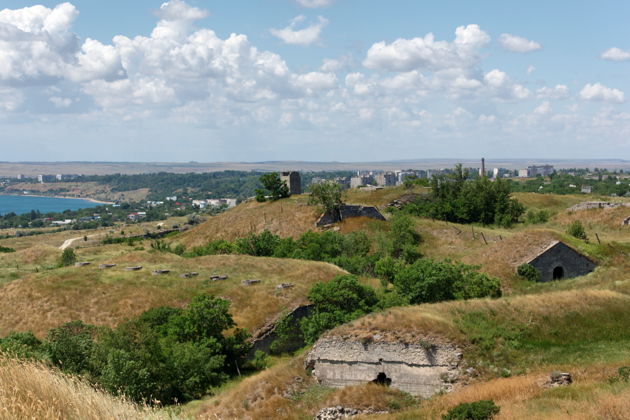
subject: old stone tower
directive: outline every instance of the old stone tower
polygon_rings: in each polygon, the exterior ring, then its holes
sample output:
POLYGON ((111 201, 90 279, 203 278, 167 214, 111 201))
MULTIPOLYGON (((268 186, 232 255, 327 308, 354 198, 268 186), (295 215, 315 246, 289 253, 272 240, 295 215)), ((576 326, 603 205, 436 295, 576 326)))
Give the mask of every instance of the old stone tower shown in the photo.
POLYGON ((302 193, 301 182, 301 177, 299 172, 293 171, 288 172, 281 172, 281 180, 284 181, 289 188, 290 195, 298 195, 302 193))
POLYGON ((545 282, 581 276, 591 272, 595 269, 596 264, 588 258, 562 242, 555 241, 533 258, 527 260, 526 263, 530 264, 540 272, 541 276, 540 282, 545 282))

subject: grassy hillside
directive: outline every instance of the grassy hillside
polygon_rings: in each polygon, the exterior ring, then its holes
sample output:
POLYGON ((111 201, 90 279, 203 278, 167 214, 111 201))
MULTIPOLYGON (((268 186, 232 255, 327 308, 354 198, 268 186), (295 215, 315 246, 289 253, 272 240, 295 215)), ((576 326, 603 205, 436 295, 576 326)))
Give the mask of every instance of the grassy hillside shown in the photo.
POLYGON ((232 209, 212 218, 191 230, 177 237, 174 241, 189 247, 205 245, 210 241, 219 239, 232 240, 253 233, 259 233, 266 230, 283 237, 297 237, 309 230, 315 230, 315 223, 320 215, 317 207, 306 205, 307 198, 303 196, 297 196, 273 202, 259 203, 253 200, 243 203, 232 209))
MULTIPOLYGON (((460 387, 452 394, 435 397, 427 402, 415 403, 399 391, 368 385, 340 390, 334 390, 318 385, 304 371, 302 357, 286 361, 247 379, 195 407, 201 418, 252 418, 308 419, 321 408, 340 404, 360 409, 367 408, 399 412, 391 415, 376 418, 392 419, 439 418, 444 411, 458 403, 487 398, 495 399, 502 407, 502 418, 573 418, 565 413, 586 413, 582 418, 595 418, 606 411, 625 413, 630 384, 609 385, 607 381, 619 366, 630 365, 630 296, 608 291, 585 291, 581 292, 555 292, 542 295, 513 297, 494 300, 476 300, 397 308, 367 316, 331 331, 329 335, 351 340, 388 340, 408 342, 457 342, 464 350, 464 366, 473 367, 477 375, 464 378, 460 387), (574 375, 575 385, 565 389, 547 390, 540 386, 553 370, 569 371, 574 375)), ((626 417, 605 417, 601 418, 621 419, 626 417)))
POLYGON ((114 419, 121 420, 144 419, 148 420, 166 419, 170 417, 155 410, 145 407, 141 407, 101 391, 95 390, 92 386, 73 377, 64 375, 37 364, 26 362, 19 362, 0 356, 0 420, 29 419, 68 420, 93 420, 114 419))
POLYGON ((11 330, 32 330, 40 336, 52 327, 71 320, 79 319, 97 325, 114 325, 126 318, 131 318, 152 307, 165 305, 183 306, 194 296, 201 293, 211 293, 231 300, 231 311, 238 326, 253 330, 263 325, 283 310, 305 302, 305 298, 313 283, 328 280, 344 271, 330 264, 306 261, 226 255, 186 259, 173 254, 130 250, 125 246, 98 247, 99 254, 92 249, 79 250, 79 259, 92 262, 91 266, 62 268, 33 273, 0 286, 0 311, 4 314, 0 319, 0 334, 3 335, 11 330), (230 276, 226 281, 208 282, 209 277, 213 274, 230 276), (244 279, 260 279, 262 283, 248 287, 240 284, 244 279), (156 269, 173 270, 168 275, 152 276, 151 271, 156 269), (281 283, 294 283, 295 287, 279 291, 274 287, 281 283), (100 263, 113 263, 118 265, 108 271, 97 268, 100 263), (198 272, 200 276, 187 279, 179 278, 185 272, 198 272), (142 271, 128 272, 122 268, 143 265, 142 271))

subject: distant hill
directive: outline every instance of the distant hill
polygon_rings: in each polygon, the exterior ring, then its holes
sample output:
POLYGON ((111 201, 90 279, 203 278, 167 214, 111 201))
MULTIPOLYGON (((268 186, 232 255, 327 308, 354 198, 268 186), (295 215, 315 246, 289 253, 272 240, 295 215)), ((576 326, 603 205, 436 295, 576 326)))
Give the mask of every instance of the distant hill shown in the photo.
MULTIPOLYGON (((168 172, 176 173, 211 172, 228 170, 269 171, 297 170, 302 171, 367 170, 424 169, 451 168, 457 163, 461 163, 466 167, 480 167, 480 158, 415 159, 372 162, 320 162, 298 161, 236 162, 212 162, 206 163, 190 162, 186 163, 178 162, 0 162, 0 176, 15 176, 19 174, 34 176, 41 174, 81 174, 86 175, 133 174, 168 172)), ((630 161, 618 159, 543 159, 529 158, 525 159, 486 158, 486 167, 502 167, 510 169, 521 169, 533 164, 549 164, 559 168, 585 167, 611 169, 630 169, 630 161)))

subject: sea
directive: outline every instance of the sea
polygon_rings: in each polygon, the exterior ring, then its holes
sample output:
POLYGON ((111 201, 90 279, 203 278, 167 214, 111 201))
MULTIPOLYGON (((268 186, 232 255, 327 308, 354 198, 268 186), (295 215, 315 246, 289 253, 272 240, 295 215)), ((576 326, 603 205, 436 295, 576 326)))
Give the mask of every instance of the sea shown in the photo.
POLYGON ((76 210, 84 208, 96 207, 101 204, 90 201, 80 199, 62 198, 44 197, 28 196, 0 195, 0 215, 2 215, 13 212, 17 214, 22 214, 30 212, 32 210, 38 210, 43 214, 51 212, 62 212, 66 210, 76 210))

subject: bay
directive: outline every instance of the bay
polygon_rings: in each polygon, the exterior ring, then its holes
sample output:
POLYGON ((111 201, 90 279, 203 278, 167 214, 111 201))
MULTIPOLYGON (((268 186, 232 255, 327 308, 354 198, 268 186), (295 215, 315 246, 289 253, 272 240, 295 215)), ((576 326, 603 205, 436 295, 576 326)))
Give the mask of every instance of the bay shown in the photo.
POLYGON ((64 198, 44 197, 28 196, 0 195, 0 215, 2 215, 13 212, 17 214, 22 214, 30 212, 32 210, 37 210, 43 214, 51 212, 62 212, 65 210, 76 210, 84 208, 96 207, 101 204, 86 200, 78 199, 64 198))

